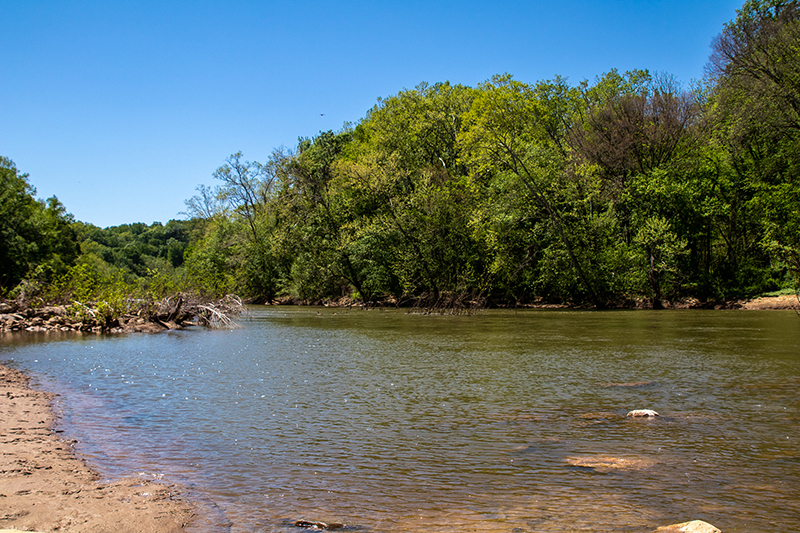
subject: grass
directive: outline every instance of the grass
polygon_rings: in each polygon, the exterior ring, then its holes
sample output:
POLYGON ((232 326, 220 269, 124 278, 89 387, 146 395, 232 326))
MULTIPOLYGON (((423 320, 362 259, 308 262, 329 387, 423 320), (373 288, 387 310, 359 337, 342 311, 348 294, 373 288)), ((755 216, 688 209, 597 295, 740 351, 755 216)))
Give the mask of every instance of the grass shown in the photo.
POLYGON ((785 288, 774 291, 763 293, 758 295, 757 297, 772 297, 788 295, 795 295, 796 293, 795 289, 791 288, 785 288))

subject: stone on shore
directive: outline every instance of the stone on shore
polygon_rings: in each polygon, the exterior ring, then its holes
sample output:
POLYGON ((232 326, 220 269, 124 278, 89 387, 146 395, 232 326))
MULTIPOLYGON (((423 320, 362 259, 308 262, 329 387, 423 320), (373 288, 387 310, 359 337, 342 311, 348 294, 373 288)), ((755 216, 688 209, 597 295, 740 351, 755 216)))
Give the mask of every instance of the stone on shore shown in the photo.
POLYGON ((701 520, 694 520, 692 521, 670 525, 657 528, 653 533, 721 533, 721 530, 710 524, 701 520))

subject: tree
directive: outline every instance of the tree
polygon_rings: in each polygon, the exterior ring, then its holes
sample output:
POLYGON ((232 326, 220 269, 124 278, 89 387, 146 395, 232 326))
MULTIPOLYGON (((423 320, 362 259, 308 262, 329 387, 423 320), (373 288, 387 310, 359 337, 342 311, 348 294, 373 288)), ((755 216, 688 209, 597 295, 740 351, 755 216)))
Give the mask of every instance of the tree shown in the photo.
POLYGON ((567 175, 566 140, 575 112, 576 92, 567 87, 565 80, 561 79, 532 86, 517 81, 507 74, 483 84, 464 120, 465 125, 461 139, 466 157, 476 174, 509 173, 517 178, 527 192, 536 208, 544 214, 562 245, 564 253, 583 290, 597 305, 603 305, 604 297, 599 289, 596 269, 591 267, 592 259, 590 254, 581 254, 575 240, 574 226, 562 207, 566 204, 564 194, 569 188, 565 182, 567 175))
POLYGON ((0 289, 7 290, 13 287, 37 268, 50 274, 57 273, 74 262, 78 251, 75 234, 71 227, 72 217, 54 195, 46 201, 34 199, 35 190, 29 183, 27 174, 20 174, 14 162, 5 157, 0 157, 0 289))
POLYGON ((711 117, 715 139, 726 151, 726 163, 734 181, 743 183, 747 190, 747 205, 759 227, 758 234, 763 257, 757 257, 760 270, 780 260, 795 273, 795 283, 800 283, 800 265, 796 262, 800 254, 800 239, 796 236, 800 223, 800 199, 795 193, 800 187, 800 2, 777 0, 748 0, 714 41, 708 71, 713 88, 711 117))
POLYGON ((800 41, 800 2, 780 0, 748 0, 737 13, 737 18, 726 24, 722 33, 712 42, 712 53, 707 70, 723 91, 722 105, 735 104, 739 113, 766 120, 763 124, 767 129, 788 133, 800 130, 800 41))
POLYGON ((225 213, 225 207, 224 203, 221 199, 222 195, 219 187, 213 188, 201 184, 196 187, 198 194, 184 201, 187 211, 183 213, 191 219, 198 219, 210 220, 225 213))
MULTIPOLYGON (((213 177, 223 183, 219 190, 218 195, 219 200, 229 206, 246 221, 251 233, 252 243, 261 243, 263 240, 259 226, 263 222, 265 211, 269 205, 276 177, 270 165, 263 165, 257 162, 243 161, 243 152, 237 152, 226 159, 226 164, 220 167, 214 172, 213 177)), ((204 195, 208 191, 201 191, 204 195)))
POLYGON ((325 131, 310 139, 301 137, 296 155, 284 157, 282 164, 282 186, 278 196, 282 222, 275 235, 284 257, 291 256, 288 269, 283 273, 285 286, 296 295, 303 298, 318 299, 331 296, 341 296, 353 289, 369 302, 372 293, 363 284, 364 275, 354 263, 352 210, 346 198, 341 195, 333 184, 335 177, 335 163, 352 139, 352 131, 345 128, 342 132, 325 131), (286 228, 285 221, 293 221, 286 228))
MULTIPOLYGON (((693 93, 681 90, 674 78, 662 75, 654 78, 645 72, 626 73, 625 77, 618 79, 615 71, 599 82, 604 93, 602 99, 589 97, 590 106, 577 127, 571 131, 572 145, 583 160, 598 166, 600 174, 612 196, 618 200, 624 192, 630 178, 636 174, 644 174, 671 164, 692 141, 692 127, 699 119, 699 107, 693 93), (609 89, 611 84, 616 85, 612 93, 609 89)), ((598 93, 598 88, 592 88, 591 92, 598 93)))
POLYGON ((219 201, 231 210, 233 221, 244 223, 247 229, 245 243, 240 244, 242 257, 239 284, 241 291, 254 299, 270 300, 275 296, 277 279, 270 241, 270 232, 275 218, 270 210, 274 196, 274 186, 278 179, 275 159, 266 164, 244 160, 241 151, 229 156, 225 164, 214 172, 213 177, 222 182, 218 194, 219 201))
POLYGON ((454 174, 465 174, 467 170, 463 167, 458 141, 464 115, 469 109, 476 93, 474 89, 460 85, 452 85, 448 82, 432 84, 422 83, 413 89, 402 91, 396 95, 383 99, 369 112, 365 120, 356 128, 355 137, 361 144, 393 154, 399 158, 399 163, 403 168, 416 169, 435 167, 454 174))
POLYGON ((370 271, 369 280, 381 279, 388 283, 387 290, 396 294, 398 282, 402 288, 401 292, 419 302, 437 306, 451 305, 482 292, 486 267, 471 225, 479 187, 469 180, 458 137, 463 121, 475 94, 473 89, 447 83, 429 85, 424 83, 411 90, 405 90, 380 102, 354 131, 354 142, 337 165, 337 185, 353 199, 364 221, 355 248, 362 254, 355 261, 370 271), (385 251, 373 248, 381 241, 390 246, 394 260, 387 264, 385 251))

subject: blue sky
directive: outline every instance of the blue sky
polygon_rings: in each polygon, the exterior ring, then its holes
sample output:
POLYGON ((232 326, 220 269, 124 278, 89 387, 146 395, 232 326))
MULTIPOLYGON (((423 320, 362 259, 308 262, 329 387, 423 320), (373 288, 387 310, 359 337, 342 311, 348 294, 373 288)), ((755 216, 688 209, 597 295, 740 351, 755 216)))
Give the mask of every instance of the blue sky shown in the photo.
POLYGON ((43 198, 56 195, 77 219, 103 227, 123 223, 165 221, 177 217, 198 184, 214 185, 212 174, 232 152, 243 151, 246 159, 264 161, 276 147, 294 148, 298 138, 360 120, 377 100, 424 82, 446 81, 474 86, 496 74, 508 72, 520 81, 533 82, 562 75, 574 84, 616 68, 622 71, 637 68, 670 73, 686 84, 703 76, 711 42, 744 1, 452 1, 427 2, 321 1, 291 2, 230 0, 154 1, 0 0, 0 54, 2 126, 0 130, 0 154, 14 160, 43 198))

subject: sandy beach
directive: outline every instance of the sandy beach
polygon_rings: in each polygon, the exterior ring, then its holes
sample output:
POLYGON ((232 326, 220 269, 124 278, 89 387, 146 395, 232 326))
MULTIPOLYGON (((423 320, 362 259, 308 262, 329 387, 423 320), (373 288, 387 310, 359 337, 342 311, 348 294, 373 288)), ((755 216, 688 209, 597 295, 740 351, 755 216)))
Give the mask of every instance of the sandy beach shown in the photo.
POLYGON ((788 295, 760 297, 747 300, 741 302, 741 308, 745 310, 788 310, 800 308, 800 301, 797 295, 788 295))
POLYGON ((98 474, 74 454, 71 443, 59 439, 54 430, 55 417, 52 408, 52 394, 31 389, 29 378, 19 371, 0 365, 0 530, 7 529, 48 532, 101 533, 168 533, 182 531, 195 515, 194 506, 182 498, 180 487, 134 478, 121 479, 110 483, 100 483, 98 474))

